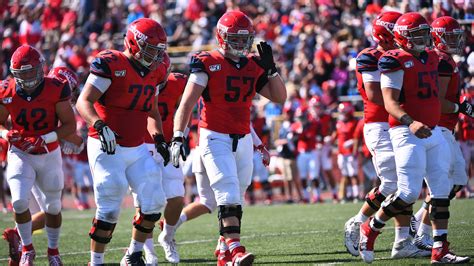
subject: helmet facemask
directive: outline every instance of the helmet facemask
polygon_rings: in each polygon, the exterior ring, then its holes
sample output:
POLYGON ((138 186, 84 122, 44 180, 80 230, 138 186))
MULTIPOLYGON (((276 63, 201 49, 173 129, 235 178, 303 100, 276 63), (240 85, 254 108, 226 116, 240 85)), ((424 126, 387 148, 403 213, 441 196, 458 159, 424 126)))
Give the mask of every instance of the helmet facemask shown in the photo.
POLYGON ((410 29, 406 30, 408 36, 406 36, 406 37, 408 41, 407 48, 414 51, 418 52, 422 52, 427 48, 431 47, 432 45, 432 41, 430 32, 430 28, 429 26, 425 24, 421 24, 421 25, 414 29, 410 29))
POLYGON ((166 50, 166 44, 160 43, 159 42, 156 46, 142 40, 137 40, 137 43, 140 48, 140 51, 138 56, 136 56, 138 61, 144 66, 148 68, 154 64, 159 63, 163 61, 164 54, 166 50))
POLYGON ((461 54, 464 46, 465 40, 464 31, 461 29, 456 29, 451 32, 442 32, 436 33, 444 46, 446 47, 445 51, 451 54, 461 54))
POLYGON ((223 41, 223 45, 222 49, 226 52, 230 53, 232 55, 240 57, 246 56, 250 51, 253 44, 254 39, 254 35, 247 30, 239 30, 238 33, 228 33, 222 29, 218 29, 218 33, 220 37, 223 41))
POLYGON ((21 66, 21 69, 15 69, 11 68, 10 70, 15 79, 16 83, 26 92, 31 92, 39 86, 44 79, 43 60, 38 66, 25 65, 21 66))

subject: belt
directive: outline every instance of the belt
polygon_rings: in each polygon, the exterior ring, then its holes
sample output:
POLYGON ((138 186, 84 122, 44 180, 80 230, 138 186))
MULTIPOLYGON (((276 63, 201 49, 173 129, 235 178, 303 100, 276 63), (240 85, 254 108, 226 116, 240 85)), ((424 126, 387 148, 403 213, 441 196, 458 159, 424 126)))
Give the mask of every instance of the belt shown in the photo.
POLYGON ((238 142, 241 138, 245 137, 245 134, 229 134, 229 136, 232 140, 232 151, 235 152, 236 152, 238 146, 238 142))

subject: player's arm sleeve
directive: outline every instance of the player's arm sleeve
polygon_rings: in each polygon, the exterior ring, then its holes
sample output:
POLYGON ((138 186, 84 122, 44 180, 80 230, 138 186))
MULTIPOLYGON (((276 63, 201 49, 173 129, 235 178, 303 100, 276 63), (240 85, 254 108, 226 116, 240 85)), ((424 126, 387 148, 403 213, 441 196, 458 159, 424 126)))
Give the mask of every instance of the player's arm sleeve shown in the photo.
POLYGON ((89 83, 99 90, 100 92, 105 93, 110 86, 111 84, 111 79, 102 77, 103 76, 98 76, 92 73, 90 73, 86 82, 87 83, 89 83))
POLYGON ((373 72, 378 70, 378 60, 374 55, 367 53, 363 53, 358 56, 356 60, 357 70, 357 71, 361 73, 368 72, 373 72))
POLYGON ((383 71, 381 75, 380 82, 381 88, 391 88, 399 90, 401 90, 401 89, 403 85, 403 81, 404 71, 402 69, 393 72, 389 72, 383 73, 383 71))
POLYGON ((66 101, 70 99, 71 97, 71 90, 68 82, 66 82, 61 90, 60 97, 59 96, 59 101, 66 101))
POLYGON ((450 64, 445 60, 440 60, 439 64, 438 65, 438 70, 439 76, 449 77, 453 74, 454 70, 453 66, 450 64))
POLYGON ((105 59, 99 56, 95 58, 94 59, 90 66, 90 73, 94 74, 101 77, 111 79, 112 77, 112 72, 110 68, 110 67, 105 59))
POLYGON ((208 81, 208 77, 206 73, 204 72, 196 72, 190 74, 188 81, 194 83, 203 87, 207 87, 208 81))
POLYGON ((379 70, 377 69, 378 70, 367 72, 362 72, 362 79, 364 83, 369 82, 380 82, 380 77, 381 75, 379 70))

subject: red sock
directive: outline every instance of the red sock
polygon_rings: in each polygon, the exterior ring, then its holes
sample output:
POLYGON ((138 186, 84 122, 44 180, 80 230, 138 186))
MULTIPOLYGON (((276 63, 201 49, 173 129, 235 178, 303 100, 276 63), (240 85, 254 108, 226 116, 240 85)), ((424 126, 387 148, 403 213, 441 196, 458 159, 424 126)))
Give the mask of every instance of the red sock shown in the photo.
POLYGON ((26 252, 29 251, 34 250, 34 248, 32 244, 28 245, 22 247, 22 252, 26 252))
POLYGON ((54 256, 55 255, 59 255, 59 253, 58 248, 52 249, 53 248, 48 248, 48 255, 54 256))

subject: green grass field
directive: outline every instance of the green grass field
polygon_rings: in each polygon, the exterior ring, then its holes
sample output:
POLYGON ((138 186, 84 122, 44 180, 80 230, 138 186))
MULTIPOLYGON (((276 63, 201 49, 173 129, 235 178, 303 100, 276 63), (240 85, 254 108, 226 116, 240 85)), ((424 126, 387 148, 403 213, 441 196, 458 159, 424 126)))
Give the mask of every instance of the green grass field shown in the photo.
MULTIPOLYGON (((256 254, 255 264, 284 265, 341 264, 362 264, 360 257, 353 257, 347 253, 343 244, 343 228, 345 221, 357 211, 361 204, 346 204, 342 205, 328 204, 321 205, 298 205, 252 206, 244 209, 242 242, 248 250, 256 254)), ((210 214, 186 223, 181 227, 176 236, 181 257, 181 265, 216 264, 213 255, 217 237, 217 221, 216 214, 210 214)), ((67 265, 86 265, 89 259, 89 238, 87 234, 89 230, 93 211, 87 211, 81 212, 72 210, 63 212, 63 225, 60 246, 63 262, 67 265)), ((474 224, 473 200, 454 200, 451 205, 451 217, 449 236, 452 248, 459 254, 474 256, 474 232, 471 228, 474 224)), ((132 209, 127 209, 122 212, 120 220, 106 254, 106 262, 119 262, 130 240, 132 209)), ((376 258, 375 264, 393 265, 408 264, 425 264, 430 262, 428 258, 416 259, 390 260, 391 247, 394 236, 393 224, 389 223, 376 244, 376 258)), ((37 252, 36 262, 41 265, 47 263, 45 256, 47 239, 44 233, 34 234, 34 242, 37 252)), ((0 265, 5 265, 8 253, 6 242, 2 242, 0 246, 0 265)), ((1 214, 0 228, 11 227, 13 224, 11 215, 1 214)), ((160 262, 164 264, 164 256, 161 247, 157 246, 160 262)), ((419 203, 414 206, 419 208, 419 203)))

